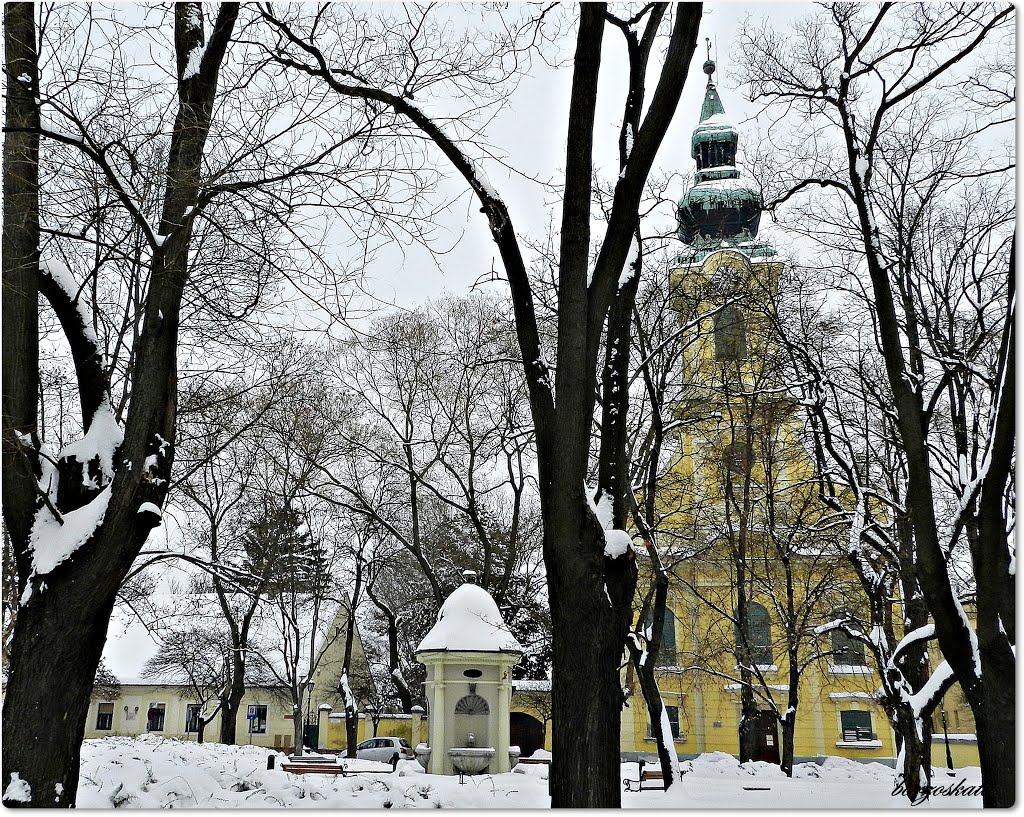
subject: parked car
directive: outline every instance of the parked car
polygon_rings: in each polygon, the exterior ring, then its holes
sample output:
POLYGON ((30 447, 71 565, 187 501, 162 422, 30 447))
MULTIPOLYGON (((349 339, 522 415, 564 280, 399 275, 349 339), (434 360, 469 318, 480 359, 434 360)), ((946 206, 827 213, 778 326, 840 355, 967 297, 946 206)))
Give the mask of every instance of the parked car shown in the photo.
POLYGON ((358 759, 372 760, 395 765, 399 759, 406 760, 415 760, 415 754, 413 748, 404 738, 394 737, 378 737, 365 740, 356 746, 356 755, 358 759))

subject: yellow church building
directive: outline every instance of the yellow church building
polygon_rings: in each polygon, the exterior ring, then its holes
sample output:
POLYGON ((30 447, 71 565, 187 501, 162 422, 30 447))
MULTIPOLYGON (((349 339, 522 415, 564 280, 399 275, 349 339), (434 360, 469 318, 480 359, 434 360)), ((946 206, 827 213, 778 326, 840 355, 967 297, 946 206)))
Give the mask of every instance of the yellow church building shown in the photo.
MULTIPOLYGON (((707 61, 708 84, 699 124, 693 133, 692 154, 697 166, 695 183, 678 204, 678 236, 686 247, 676 258, 670 280, 680 321, 693 323, 682 358, 680 396, 671 410, 679 421, 674 462, 660 489, 658 504, 663 520, 658 544, 670 578, 668 610, 657 674, 678 756, 686 758, 705 752, 739 753, 739 730, 745 689, 751 718, 748 745, 752 759, 780 763, 782 739, 779 727, 794 703, 793 751, 795 763, 833 756, 894 763, 897 745, 885 712, 875 697, 881 681, 862 644, 826 624, 858 613, 864 595, 846 559, 846 531, 832 520, 819 498, 799 407, 786 393, 786 350, 775 340, 785 262, 770 245, 757 239, 761 196, 742 180, 737 164, 738 130, 728 121, 712 77, 715 63, 707 61)), ((955 766, 979 764, 970 711, 955 686, 935 724, 933 764, 945 765, 948 751, 955 766)), ((623 756, 656 758, 647 711, 631 668, 624 670, 624 687, 632 693, 622 719, 623 756)))

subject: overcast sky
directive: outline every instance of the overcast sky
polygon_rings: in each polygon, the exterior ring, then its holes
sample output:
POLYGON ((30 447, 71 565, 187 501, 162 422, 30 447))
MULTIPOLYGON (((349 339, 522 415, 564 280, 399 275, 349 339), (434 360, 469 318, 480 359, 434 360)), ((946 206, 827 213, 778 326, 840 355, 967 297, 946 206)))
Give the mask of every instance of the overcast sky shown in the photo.
MULTIPOLYGON (((376 298, 408 308, 445 293, 462 294, 493 267, 502 270, 484 218, 461 178, 451 174, 445 195, 460 198, 447 212, 444 224, 455 247, 440 259, 421 246, 394 247, 378 254, 372 266, 365 272, 376 298)), ((754 112, 737 87, 730 57, 737 40, 740 23, 748 13, 781 22, 811 10, 808 4, 761 3, 706 3, 699 43, 673 124, 663 144, 653 173, 674 171, 680 173, 671 197, 676 200, 687 190, 685 176, 693 172, 689 138, 698 121, 706 85, 702 66, 707 56, 705 38, 712 38, 712 57, 717 63, 716 81, 727 113, 741 128, 741 149, 747 131, 741 124, 754 112)), ((555 70, 537 61, 531 74, 524 78, 504 109, 487 128, 490 141, 523 175, 560 181, 565 158, 568 101, 572 75, 571 64, 555 70)), ((621 36, 610 28, 605 33, 595 143, 597 163, 613 177, 617 172, 617 142, 628 70, 621 36)), ((558 203, 541 187, 491 161, 484 169, 508 205, 521 237, 542 236, 549 219, 559 220, 558 203)), ((155 648, 140 624, 112 623, 106 657, 111 670, 121 678, 136 677, 142 664, 155 648)), ((172 547, 177 538, 173 517, 152 534, 148 548, 172 547)), ((159 589, 167 592, 172 576, 185 583, 185 570, 166 570, 159 589)), ((674 213, 665 207, 658 228, 668 231, 674 228, 674 213)), ((309 314, 308 327, 322 326, 322 315, 309 314)), ((505 287, 501 281, 487 286, 505 287)))
MULTIPOLYGON (((461 234, 457 247, 443 257, 434 258, 423 248, 411 246, 380 254, 367 274, 378 297, 409 307, 442 293, 463 293, 493 266, 502 269, 483 217, 469 195, 464 195, 448 212, 445 224, 453 241, 461 234)), ((778 25, 812 9, 807 3, 724 3, 706 3, 698 46, 674 121, 661 148, 654 172, 693 173, 689 139, 697 123, 707 81, 701 67, 706 58, 705 38, 712 39, 712 57, 717 63, 716 80, 727 114, 739 125, 754 112, 737 85, 730 56, 736 46, 740 24, 746 16, 765 17, 778 25)), ((508 163, 526 175, 558 180, 564 167, 568 104, 572 73, 570 65, 555 70, 538 63, 510 98, 508 105, 487 129, 492 143, 508 157, 508 163)), ((599 165, 617 174, 617 141, 627 74, 624 46, 618 33, 609 27, 605 32, 595 144, 599 165)), ((560 213, 557 203, 546 199, 544 190, 493 162, 484 168, 508 205, 520 236, 542 236, 551 217, 557 223, 560 213)), ((466 188, 462 179, 451 177, 449 190, 453 196, 466 188)), ((674 226, 674 215, 665 207, 661 214, 666 231, 674 226)), ((686 191, 683 177, 670 195, 678 200, 686 191)), ((741 150, 748 130, 741 127, 741 150)))

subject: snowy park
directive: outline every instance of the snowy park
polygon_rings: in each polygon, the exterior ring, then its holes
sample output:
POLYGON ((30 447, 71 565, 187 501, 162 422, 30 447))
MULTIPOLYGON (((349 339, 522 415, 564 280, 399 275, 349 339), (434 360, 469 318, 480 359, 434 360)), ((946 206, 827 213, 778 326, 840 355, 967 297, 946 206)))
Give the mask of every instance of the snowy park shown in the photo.
MULTIPOLYGON (((268 753, 258 747, 201 745, 149 736, 137 739, 113 738, 85 741, 82 757, 82 782, 77 806, 89 809, 124 808, 298 808, 351 809, 406 808, 533 809, 550 807, 546 766, 518 766, 511 773, 460 778, 427 774, 415 761, 402 761, 397 771, 373 761, 342 760, 349 773, 344 777, 298 776, 279 770, 286 755, 274 754, 275 770, 267 769, 268 753)), ((734 757, 716 752, 683 763, 684 774, 671 790, 624 793, 622 807, 644 809, 790 809, 827 810, 840 805, 862 809, 910 808, 905 797, 893 796, 894 770, 880 764, 862 764, 834 757, 821 764, 799 764, 790 779, 774 765, 756 761, 740 765, 734 757)), ((939 795, 915 808, 979 808, 982 800, 979 796, 939 795)), ((973 787, 981 780, 978 768, 957 769, 955 778, 973 787)), ((638 771, 635 762, 621 765, 621 778, 636 780, 638 771)))
POLYGON ((135 2, 5 2, 2 282, 3 806, 43 808, 877 809, 1010 807, 1016 803, 1015 506, 1016 424, 1016 7, 1000 2, 575 3, 135 2))

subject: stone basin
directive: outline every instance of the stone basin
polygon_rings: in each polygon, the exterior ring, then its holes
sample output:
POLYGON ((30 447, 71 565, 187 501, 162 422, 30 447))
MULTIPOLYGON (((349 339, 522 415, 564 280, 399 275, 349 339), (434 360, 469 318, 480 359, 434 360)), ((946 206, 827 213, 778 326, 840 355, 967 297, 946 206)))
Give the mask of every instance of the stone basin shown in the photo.
POLYGON ((415 748, 415 755, 417 760, 423 768, 424 770, 428 770, 431 753, 431 746, 420 742, 415 748))
POLYGON ((495 751, 493 747, 456 747, 448 750, 449 757, 455 769, 460 772, 472 775, 481 773, 489 766, 494 757, 495 751))

